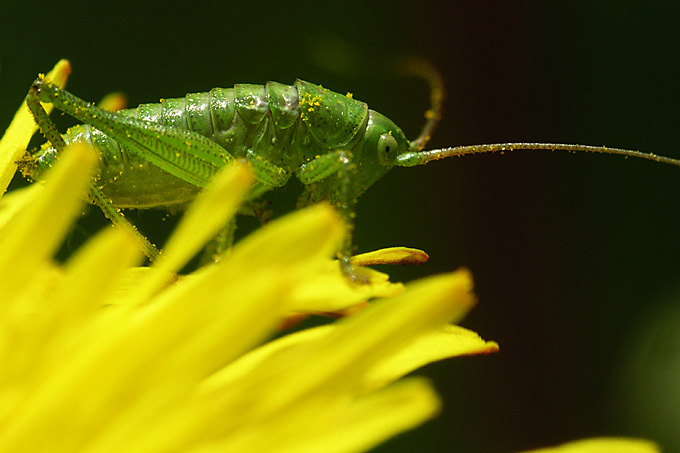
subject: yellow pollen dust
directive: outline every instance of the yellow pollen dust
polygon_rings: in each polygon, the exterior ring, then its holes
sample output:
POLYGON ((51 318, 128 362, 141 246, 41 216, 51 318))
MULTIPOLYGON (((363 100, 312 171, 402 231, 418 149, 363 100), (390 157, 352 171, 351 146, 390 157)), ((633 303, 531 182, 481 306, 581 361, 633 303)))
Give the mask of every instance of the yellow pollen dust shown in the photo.
POLYGON ((313 112, 315 108, 321 106, 321 102, 322 98, 318 96, 313 96, 309 93, 305 93, 300 100, 301 114, 301 118, 304 122, 308 119, 307 114, 313 112))

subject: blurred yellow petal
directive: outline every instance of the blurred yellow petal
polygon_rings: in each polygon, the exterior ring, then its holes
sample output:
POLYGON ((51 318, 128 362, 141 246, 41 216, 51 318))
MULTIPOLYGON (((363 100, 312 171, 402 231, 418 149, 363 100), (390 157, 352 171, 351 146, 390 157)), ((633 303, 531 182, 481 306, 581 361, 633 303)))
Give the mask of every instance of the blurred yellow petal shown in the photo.
POLYGON ((661 451, 658 445, 648 440, 642 439, 620 438, 593 438, 581 440, 571 442, 557 446, 528 451, 524 453, 657 453, 661 451))
POLYGON ((39 184, 33 184, 27 187, 9 192, 0 198, 0 228, 4 227, 19 212, 32 202, 33 198, 44 188, 39 184))
POLYGON ((128 292, 129 304, 139 303, 147 298, 168 282, 174 272, 178 272, 205 244, 208 240, 214 237, 217 233, 236 212, 242 202, 254 180, 252 173, 245 164, 237 162, 224 168, 211 182, 209 190, 203 190, 189 208, 164 247, 163 253, 153 265, 154 272, 148 274, 146 280, 138 285, 132 292, 128 292))
POLYGON ((208 240, 215 236, 230 218, 234 216, 254 181, 254 176, 246 164, 238 162, 224 168, 211 182, 210 186, 211 190, 203 190, 192 203, 181 221, 166 244, 163 249, 164 253, 156 267, 177 270, 202 248, 208 240))
POLYGON ((103 97, 97 105, 101 108, 113 112, 121 110, 126 108, 127 104, 127 97, 124 93, 118 92, 112 92, 103 97))
POLYGON ((8 298, 15 293, 19 286, 24 285, 31 280, 31 275, 40 270, 40 263, 54 252, 83 204, 85 188, 89 181, 90 173, 96 158, 91 149, 78 144, 65 152, 60 166, 50 172, 49 182, 45 184, 45 190, 6 224, 0 232, 0 249, 2 253, 0 260, 0 274, 3 278, 0 282, 0 292, 8 298))
MULTIPOLYGON (((233 250, 230 257, 237 261, 247 257, 249 266, 256 268, 267 263, 273 256, 282 260, 280 264, 295 263, 303 259, 310 259, 331 256, 335 251, 344 234, 344 226, 339 222, 339 218, 335 212, 329 205, 319 204, 310 208, 290 214, 279 220, 268 225, 268 234, 253 234, 241 241, 233 250), (327 232, 319 235, 319 229, 328 228, 327 232), (306 241, 300 241, 303 237, 307 237, 306 241)), ((312 267, 318 264, 312 261, 307 266, 312 267)))
POLYGON ((261 451, 325 453, 335 453, 365 451, 400 432, 410 429, 437 414, 440 408, 439 399, 425 379, 409 379, 377 392, 352 400, 340 399, 333 401, 321 400, 313 404, 304 405, 293 412, 277 418, 269 418, 254 429, 244 429, 224 440, 196 450, 196 453, 214 453, 228 451, 261 451))
POLYGON ((133 239, 118 228, 107 228, 90 240, 88 246, 81 249, 71 257, 64 267, 64 275, 59 287, 62 300, 69 304, 63 308, 62 315, 77 318, 93 315, 103 306, 109 303, 109 295, 119 282, 127 269, 141 260, 141 255, 133 239), (106 268, 106 272, 101 271, 106 268))
MULTIPOLYGON (((17 168, 15 162, 19 160, 25 151, 33 134, 38 129, 24 101, 9 126, 0 140, 0 198, 6 190, 17 168)), ((46 77, 55 84, 61 87, 65 86, 69 74, 71 70, 69 62, 62 58, 47 75, 46 77)), ((49 115, 52 108, 52 104, 42 104, 49 115)), ((26 88, 28 92, 28 84, 26 88)))
POLYGON ((430 278, 414 284, 404 293, 394 298, 381 300, 354 316, 341 320, 333 331, 316 342, 305 344, 291 350, 291 354, 279 354, 253 369, 251 378, 231 383, 229 388, 222 388, 219 382, 212 382, 205 388, 212 398, 224 399, 224 408, 230 412, 239 413, 244 422, 251 417, 261 417, 297 400, 318 392, 331 394, 357 390, 363 376, 376 361, 397 351, 417 336, 463 316, 473 306, 472 284, 469 272, 462 270, 452 273, 430 278), (260 401, 254 402, 242 397, 252 393, 261 395, 260 401))
MULTIPOLYGON (((410 429, 435 416, 440 411, 440 400, 427 380, 414 378, 406 380, 375 393, 359 398, 343 413, 336 426, 327 423, 324 430, 318 430, 318 434, 312 433, 305 439, 301 439, 300 445, 310 453, 321 451, 335 452, 362 451, 370 448, 402 431, 410 429)), ((320 407, 316 417, 324 409, 320 407)), ((309 420, 313 420, 313 415, 309 420)))

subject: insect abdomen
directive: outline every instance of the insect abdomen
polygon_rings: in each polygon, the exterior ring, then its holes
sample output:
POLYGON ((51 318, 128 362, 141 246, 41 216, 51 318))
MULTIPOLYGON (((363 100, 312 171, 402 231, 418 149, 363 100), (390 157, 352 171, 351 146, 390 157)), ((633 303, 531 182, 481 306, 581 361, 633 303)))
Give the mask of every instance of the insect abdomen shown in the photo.
POLYGON ((284 131, 294 125, 299 117, 298 93, 296 87, 270 82, 266 85, 237 84, 232 88, 215 88, 208 92, 187 94, 184 98, 163 99, 160 103, 142 104, 135 109, 129 109, 122 112, 135 118, 160 124, 164 126, 194 131, 213 140, 222 146, 234 157, 244 157, 249 149, 253 149, 262 158, 282 162, 281 152, 285 150, 292 137, 284 131), (266 150, 263 142, 266 138, 266 150))
POLYGON ((249 149, 259 158, 293 172, 299 165, 331 150, 346 148, 349 143, 361 137, 368 117, 367 104, 299 79, 295 85, 286 85, 270 81, 266 85, 238 84, 231 88, 215 88, 208 92, 187 94, 184 98, 165 99, 155 104, 143 104, 135 109, 123 112, 143 120, 150 121, 174 128, 188 129, 201 134, 221 145, 234 157, 245 157, 249 149))

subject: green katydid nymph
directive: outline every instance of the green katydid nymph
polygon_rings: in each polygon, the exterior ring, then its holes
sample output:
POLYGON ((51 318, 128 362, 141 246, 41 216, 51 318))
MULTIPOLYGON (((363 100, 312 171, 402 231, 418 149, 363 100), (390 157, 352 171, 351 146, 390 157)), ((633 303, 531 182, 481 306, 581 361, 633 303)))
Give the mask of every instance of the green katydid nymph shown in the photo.
MULTIPOLYGON (((437 159, 468 154, 527 149, 539 149, 598 152, 643 158, 680 166, 679 160, 619 148, 545 143, 506 143, 423 150, 441 117, 443 81, 436 71, 425 65, 414 70, 427 79, 431 90, 431 107, 421 134, 410 142, 401 129, 385 116, 368 108, 366 103, 299 79, 292 86, 269 81, 266 85, 239 84, 231 88, 219 88, 115 112, 104 111, 39 77, 31 86, 26 100, 38 126, 48 141, 38 152, 26 156, 20 163, 24 175, 36 180, 54 162, 67 144, 82 141, 92 144, 99 154, 99 172, 89 189, 89 198, 115 224, 129 226, 119 209, 165 208, 190 202, 223 166, 239 158, 250 162, 257 181, 249 195, 245 212, 258 212, 257 199, 266 192, 286 184, 293 174, 306 187, 297 204, 302 206, 326 200, 335 206, 348 225, 348 234, 338 253, 342 268, 351 279, 357 279, 351 263, 354 208, 357 198, 394 166, 422 165, 437 159), (83 122, 61 135, 42 107, 41 102, 52 103, 58 109, 83 122)), ((152 260, 158 258, 159 251, 140 233, 135 233, 146 255, 152 260)), ((226 246, 230 245, 235 226, 232 220, 225 228, 226 246)))

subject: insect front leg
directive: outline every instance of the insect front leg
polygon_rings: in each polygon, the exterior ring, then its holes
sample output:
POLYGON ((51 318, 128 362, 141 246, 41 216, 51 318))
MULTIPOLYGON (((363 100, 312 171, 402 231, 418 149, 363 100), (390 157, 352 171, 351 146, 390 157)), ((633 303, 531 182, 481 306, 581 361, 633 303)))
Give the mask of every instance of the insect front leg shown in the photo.
POLYGON ((356 273, 355 269, 350 260, 353 250, 353 235, 356 197, 352 193, 352 174, 354 167, 350 151, 338 150, 320 156, 299 167, 297 174, 299 180, 308 187, 310 194, 310 202, 318 201, 326 195, 335 205, 346 224, 347 230, 343 243, 338 253, 342 270, 352 281, 363 281, 364 279, 356 273), (322 188, 313 189, 309 187, 316 183, 327 183, 329 187, 333 184, 329 178, 334 178, 337 183, 335 190, 326 191, 322 188), (320 192, 315 195, 314 190, 320 192))
POLYGON ((284 186, 290 178, 290 172, 283 168, 273 164, 260 157, 252 150, 247 150, 246 159, 250 164, 255 174, 257 182, 251 193, 251 198, 255 198, 263 193, 275 188, 284 186))

